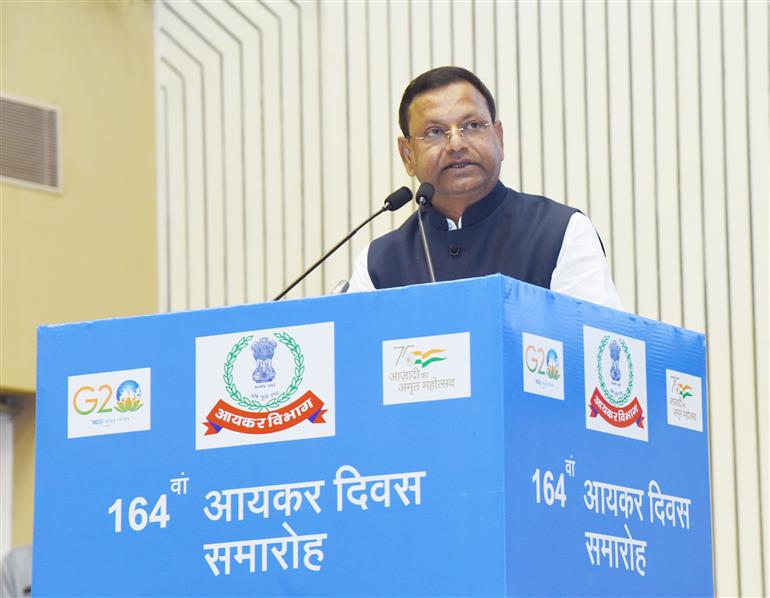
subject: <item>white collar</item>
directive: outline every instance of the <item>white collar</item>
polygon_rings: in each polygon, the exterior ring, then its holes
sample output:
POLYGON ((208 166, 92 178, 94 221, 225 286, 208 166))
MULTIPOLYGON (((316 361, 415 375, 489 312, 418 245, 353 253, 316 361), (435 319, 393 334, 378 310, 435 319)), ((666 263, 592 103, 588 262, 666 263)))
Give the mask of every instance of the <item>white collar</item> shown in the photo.
POLYGON ((456 225, 452 219, 448 218, 446 219, 447 221, 448 229, 449 231, 458 230, 462 228, 462 216, 461 216, 456 225))

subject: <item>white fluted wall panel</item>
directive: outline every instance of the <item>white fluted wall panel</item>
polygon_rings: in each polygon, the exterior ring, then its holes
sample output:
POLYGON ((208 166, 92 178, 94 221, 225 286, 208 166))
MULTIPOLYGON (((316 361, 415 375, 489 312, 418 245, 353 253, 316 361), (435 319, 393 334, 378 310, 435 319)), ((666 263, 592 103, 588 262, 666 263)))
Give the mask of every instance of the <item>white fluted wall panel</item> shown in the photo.
MULTIPOLYGON (((382 202, 391 189, 415 183, 405 175, 396 149, 398 101, 407 81, 432 66, 455 64, 475 70, 495 94, 506 137, 502 181, 530 193, 543 193, 588 212, 602 236, 624 304, 635 313, 704 332, 708 335, 712 478, 717 591, 721 595, 761 595, 768 590, 768 431, 768 70, 768 1, 641 1, 325 0, 156 0, 159 261, 161 306, 172 311, 268 300, 382 202)), ((292 293, 294 297, 323 294, 349 275, 354 258, 370 239, 396 227, 408 214, 408 209, 381 217, 292 293)))

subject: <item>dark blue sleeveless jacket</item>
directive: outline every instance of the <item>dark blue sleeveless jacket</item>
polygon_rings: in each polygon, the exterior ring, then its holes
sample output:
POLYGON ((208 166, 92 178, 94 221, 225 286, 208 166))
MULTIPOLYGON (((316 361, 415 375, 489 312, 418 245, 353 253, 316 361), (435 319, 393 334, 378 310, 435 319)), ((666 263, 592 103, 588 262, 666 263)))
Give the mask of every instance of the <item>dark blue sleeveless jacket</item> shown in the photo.
MULTIPOLYGON (((462 216, 462 228, 450 231, 445 217, 436 210, 430 210, 423 216, 436 278, 439 282, 499 273, 542 287, 549 288, 568 222, 577 210, 543 197, 518 193, 499 182, 491 193, 469 207, 462 216)), ((368 271, 375 288, 388 288, 428 282, 429 276, 415 213, 399 228, 373 241, 368 250, 368 271)))

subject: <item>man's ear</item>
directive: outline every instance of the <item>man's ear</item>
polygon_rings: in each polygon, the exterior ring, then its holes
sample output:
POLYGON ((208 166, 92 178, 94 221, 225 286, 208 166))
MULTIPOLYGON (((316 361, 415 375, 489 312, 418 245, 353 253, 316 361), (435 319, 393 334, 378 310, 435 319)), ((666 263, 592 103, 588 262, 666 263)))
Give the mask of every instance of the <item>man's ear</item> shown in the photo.
POLYGON ((406 171, 409 176, 415 176, 413 153, 409 140, 404 137, 398 137, 398 149, 406 171))

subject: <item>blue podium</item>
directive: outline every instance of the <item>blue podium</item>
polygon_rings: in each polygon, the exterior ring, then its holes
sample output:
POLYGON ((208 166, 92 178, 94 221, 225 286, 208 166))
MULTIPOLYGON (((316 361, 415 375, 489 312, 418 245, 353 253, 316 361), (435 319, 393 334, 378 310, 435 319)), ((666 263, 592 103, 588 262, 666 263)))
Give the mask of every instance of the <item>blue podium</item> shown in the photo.
POLYGON ((580 301, 497 275, 483 278, 358 294, 46 327, 39 329, 37 453, 33 587, 36 595, 310 595, 314 596, 713 595, 705 343, 702 335, 580 301))

